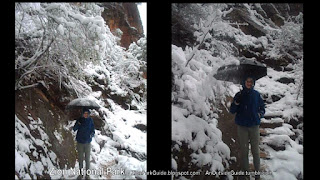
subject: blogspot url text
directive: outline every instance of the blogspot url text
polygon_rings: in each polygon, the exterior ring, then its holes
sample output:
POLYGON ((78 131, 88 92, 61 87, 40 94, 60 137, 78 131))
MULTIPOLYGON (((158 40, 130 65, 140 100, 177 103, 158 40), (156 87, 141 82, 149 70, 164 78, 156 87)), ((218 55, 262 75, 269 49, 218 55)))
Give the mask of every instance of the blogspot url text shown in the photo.
POLYGON ((110 168, 102 169, 89 169, 87 170, 81 169, 72 168, 67 170, 55 169, 50 169, 49 172, 50 175, 82 175, 86 174, 91 175, 125 175, 123 176, 130 175, 136 176, 151 175, 163 175, 182 176, 189 176, 200 175, 200 172, 186 171, 158 171, 154 170, 150 171, 138 171, 130 170, 130 171, 123 169, 114 169, 110 168))

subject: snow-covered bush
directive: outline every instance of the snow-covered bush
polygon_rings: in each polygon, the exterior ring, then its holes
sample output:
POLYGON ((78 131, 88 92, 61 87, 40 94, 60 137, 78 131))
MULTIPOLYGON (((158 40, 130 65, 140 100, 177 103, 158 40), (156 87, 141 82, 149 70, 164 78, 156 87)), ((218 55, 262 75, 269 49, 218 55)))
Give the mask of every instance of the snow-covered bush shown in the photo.
POLYGON ((147 42, 145 37, 140 38, 137 42, 138 43, 133 42, 129 47, 128 52, 132 53, 133 56, 137 58, 137 59, 141 61, 145 61, 146 63, 147 59, 147 52, 146 50, 147 42))
POLYGON ((213 77, 219 67, 226 64, 239 63, 239 61, 235 58, 236 50, 232 43, 223 40, 221 36, 232 38, 241 32, 222 20, 222 17, 233 9, 226 9, 227 5, 221 4, 217 5, 207 6, 209 12, 207 17, 194 26, 197 30, 194 34, 197 40, 197 45, 190 47, 187 46, 183 52, 182 48, 172 45, 172 73, 173 77, 172 88, 172 138, 173 142, 172 146, 173 161, 176 163, 175 168, 179 171, 189 170, 212 171, 223 171, 229 166, 230 154, 230 149, 222 140, 222 136, 221 131, 217 128, 219 107, 229 93, 227 84, 217 80, 213 77), (181 164, 183 162, 189 165, 181 164))
POLYGON ((227 90, 224 85, 213 77, 214 68, 210 67, 207 62, 209 61, 213 64, 222 63, 222 59, 214 57, 206 50, 199 50, 197 54, 190 63, 189 66, 185 67, 187 60, 186 58, 192 50, 184 50, 172 44, 172 72, 173 76, 172 99, 172 146, 173 161, 177 163, 175 168, 179 171, 192 170, 196 171, 200 169, 204 171, 206 170, 213 171, 224 171, 228 164, 230 157, 230 150, 228 146, 222 142, 222 136, 221 132, 217 127, 217 112, 219 112, 218 105, 224 98, 227 90))

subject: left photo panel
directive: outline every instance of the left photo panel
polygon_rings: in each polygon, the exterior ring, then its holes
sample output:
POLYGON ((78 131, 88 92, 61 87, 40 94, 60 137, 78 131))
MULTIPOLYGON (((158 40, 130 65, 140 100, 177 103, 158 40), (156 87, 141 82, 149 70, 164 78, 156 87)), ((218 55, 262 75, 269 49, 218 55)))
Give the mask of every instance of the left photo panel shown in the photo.
POLYGON ((73 3, 15 3, 15 173, 15 179, 146 179, 147 163, 147 70, 146 3, 109 3, 105 2, 95 3, 71 2, 73 3))

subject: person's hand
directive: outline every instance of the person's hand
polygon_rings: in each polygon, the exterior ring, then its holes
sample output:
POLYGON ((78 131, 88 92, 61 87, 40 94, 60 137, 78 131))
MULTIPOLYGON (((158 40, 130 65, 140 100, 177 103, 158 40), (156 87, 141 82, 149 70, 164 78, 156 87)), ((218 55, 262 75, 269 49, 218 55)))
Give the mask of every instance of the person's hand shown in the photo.
POLYGON ((237 105, 241 103, 241 92, 239 92, 235 95, 234 100, 234 101, 237 105))

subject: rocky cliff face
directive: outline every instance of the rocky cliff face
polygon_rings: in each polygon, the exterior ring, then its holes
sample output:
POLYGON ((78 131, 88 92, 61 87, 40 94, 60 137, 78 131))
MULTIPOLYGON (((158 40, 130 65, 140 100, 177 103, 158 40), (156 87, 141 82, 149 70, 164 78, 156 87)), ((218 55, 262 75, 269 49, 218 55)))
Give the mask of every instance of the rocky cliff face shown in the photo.
MULTIPOLYGON (((303 4, 298 4, 282 3, 278 4, 274 3, 266 3, 249 5, 241 3, 237 4, 228 4, 229 8, 233 8, 233 11, 224 17, 224 20, 227 20, 231 23, 236 23, 232 26, 238 27, 246 34, 248 34, 257 37, 265 36, 268 33, 264 26, 269 26, 272 28, 278 28, 285 24, 283 22, 292 16, 297 16, 301 12, 303 12, 303 4)), ((198 24, 200 18, 205 18, 206 14, 196 9, 200 9, 207 5, 190 6, 183 4, 174 4, 172 11, 172 42, 178 46, 183 47, 187 45, 190 46, 196 41, 192 33, 194 30, 193 24, 195 23, 198 24), (192 17, 196 12, 196 18, 192 17), (185 13, 188 12, 189 14, 185 13)))
POLYGON ((110 29, 113 34, 119 37, 121 37, 120 43, 122 47, 128 48, 131 43, 133 42, 137 42, 140 38, 144 36, 143 33, 143 29, 142 24, 137 6, 135 3, 102 3, 103 8, 104 6, 104 12, 103 10, 102 16, 106 22, 110 29), (119 28, 121 31, 120 33, 118 30, 119 28))
POLYGON ((297 16, 301 12, 303 12, 303 4, 282 4, 264 3, 262 4, 254 4, 253 6, 249 7, 242 4, 236 4, 235 6, 231 6, 234 10, 224 18, 227 19, 231 22, 244 23, 248 24, 239 26, 239 27, 245 34, 249 34, 256 37, 260 37, 266 35, 267 31, 263 26, 268 25, 273 28, 278 28, 284 25, 284 21, 288 19, 291 16, 297 16), (255 11, 254 15, 250 10, 255 11), (255 21, 255 18, 258 18, 258 21, 255 21), (262 22, 260 23, 257 22, 262 22))
MULTIPOLYGON (((301 58, 304 53, 301 53, 302 43, 293 42, 293 37, 300 34, 291 30, 298 26, 292 25, 301 20, 299 14, 303 14, 303 4, 293 4, 287 3, 275 4, 271 3, 253 4, 235 4, 227 4, 227 7, 231 12, 222 17, 222 20, 227 22, 232 26, 240 30, 244 34, 255 38, 266 39, 265 44, 270 44, 271 41, 278 41, 274 47, 267 47, 262 44, 257 46, 248 44, 244 46, 234 38, 217 37, 222 40, 227 41, 233 44, 237 50, 237 56, 249 58, 253 58, 279 71, 286 70, 292 70, 286 66, 293 62, 295 58, 301 58), (277 57, 269 56, 267 52, 271 49, 278 49, 282 55, 277 57), (295 45, 291 43, 292 41, 295 45), (299 51, 300 53, 295 53, 299 51)), ((210 14, 202 13, 201 8, 205 8, 210 5, 204 4, 183 5, 178 4, 173 5, 172 14, 172 44, 185 48, 187 46, 191 47, 197 44, 196 39, 193 33, 195 30, 194 25, 198 25, 200 23, 200 19, 206 19, 210 14)), ((210 35, 215 37, 215 32, 211 31, 210 35)), ((299 31, 303 31, 301 26, 299 31)), ((199 47, 202 49, 205 47, 199 47)))

